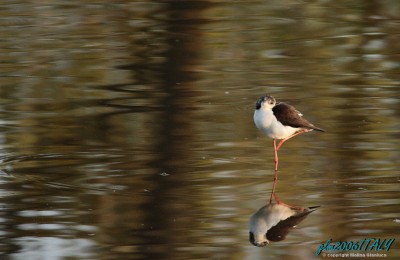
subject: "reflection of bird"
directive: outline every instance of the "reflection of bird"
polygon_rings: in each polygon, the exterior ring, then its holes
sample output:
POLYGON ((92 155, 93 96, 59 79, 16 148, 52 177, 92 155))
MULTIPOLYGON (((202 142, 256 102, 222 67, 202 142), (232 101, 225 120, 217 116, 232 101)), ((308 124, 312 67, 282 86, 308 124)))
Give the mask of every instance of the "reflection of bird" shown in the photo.
POLYGON ((249 224, 249 239, 252 244, 259 247, 265 246, 271 241, 279 241, 284 240, 290 229, 305 219, 307 215, 316 210, 319 206, 307 208, 300 208, 296 209, 285 206, 286 205, 272 203, 264 206, 251 216, 249 224))
MULTIPOLYGON (((277 179, 278 161, 278 156, 277 152, 285 141, 297 135, 314 130, 316 130, 324 132, 324 130, 315 126, 301 116, 303 115, 292 106, 285 103, 277 103, 274 97, 266 95, 261 97, 256 103, 256 109, 254 115, 254 121, 258 129, 271 138, 273 138, 273 142, 275 158, 275 180, 277 179), (277 146, 276 144, 276 138, 281 140, 277 146)), ((274 193, 275 184, 272 188, 274 193)))

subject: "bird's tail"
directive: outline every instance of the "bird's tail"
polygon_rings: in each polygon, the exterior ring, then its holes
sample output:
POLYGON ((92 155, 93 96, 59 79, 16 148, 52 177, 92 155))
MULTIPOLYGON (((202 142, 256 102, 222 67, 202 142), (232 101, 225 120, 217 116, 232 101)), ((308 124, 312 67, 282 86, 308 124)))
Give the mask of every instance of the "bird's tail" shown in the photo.
POLYGON ((307 128, 310 130, 314 130, 322 132, 325 132, 325 130, 321 128, 317 127, 314 125, 308 122, 309 124, 308 123, 307 128))
POLYGON ((326 132, 324 129, 320 128, 314 126, 313 129, 318 131, 325 132, 326 132))

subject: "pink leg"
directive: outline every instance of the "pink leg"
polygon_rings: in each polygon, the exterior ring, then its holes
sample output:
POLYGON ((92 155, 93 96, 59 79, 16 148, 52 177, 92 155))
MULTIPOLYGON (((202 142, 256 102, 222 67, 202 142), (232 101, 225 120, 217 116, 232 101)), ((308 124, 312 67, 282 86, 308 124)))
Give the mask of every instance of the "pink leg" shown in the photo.
POLYGON ((305 129, 304 129, 302 130, 301 130, 288 137, 281 140, 278 145, 276 149, 276 151, 279 150, 283 143, 291 138, 303 133, 305 133, 313 130, 305 129))
POLYGON ((275 190, 278 178, 278 164, 279 162, 278 157, 276 144, 276 140, 274 138, 273 143, 274 147, 275 163, 275 169, 273 185, 270 200, 270 204, 272 201, 272 197, 275 192, 275 190))
POLYGON ((278 156, 278 152, 277 154, 279 147, 278 149, 276 145, 276 141, 277 140, 273 139, 274 152, 275 160, 275 172, 279 171, 278 170, 278 165, 279 161, 278 156))
MULTIPOLYGON (((276 141, 277 140, 273 139, 274 152, 275 160, 275 167, 274 180, 271 195, 270 200, 270 204, 272 201, 272 197, 275 196, 276 196, 275 191, 276 186, 278 178, 278 163, 279 165, 278 151, 284 142, 288 140, 293 137, 303 133, 311 131, 312 130, 305 129, 300 131, 299 131, 288 137, 283 139, 279 142, 278 146, 276 145, 276 141)), ((277 200, 278 202, 279 200, 279 199, 277 200)), ((276 197, 274 198, 276 199, 276 197)))
POLYGON ((276 169, 275 171, 273 185, 271 194, 270 199, 270 203, 272 203, 272 196, 274 196, 277 182, 278 178, 278 173, 277 175, 278 171, 276 169))
POLYGON ((302 207, 292 206, 282 202, 279 198, 274 192, 272 195, 275 199, 275 200, 277 203, 277 204, 288 207, 295 210, 299 210, 303 211, 305 209, 302 207))

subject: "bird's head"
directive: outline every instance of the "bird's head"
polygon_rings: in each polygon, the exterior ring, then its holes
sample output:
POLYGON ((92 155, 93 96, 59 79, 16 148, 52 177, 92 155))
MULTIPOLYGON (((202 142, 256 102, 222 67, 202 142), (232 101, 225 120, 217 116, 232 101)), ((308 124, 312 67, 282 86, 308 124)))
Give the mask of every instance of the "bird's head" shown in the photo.
POLYGON ((249 232, 249 239, 250 243, 254 245, 255 246, 259 247, 263 247, 269 244, 269 242, 266 236, 266 233, 257 233, 249 232))
POLYGON ((267 95, 260 97, 258 101, 256 103, 256 110, 263 109, 271 109, 276 105, 276 101, 274 97, 267 95))

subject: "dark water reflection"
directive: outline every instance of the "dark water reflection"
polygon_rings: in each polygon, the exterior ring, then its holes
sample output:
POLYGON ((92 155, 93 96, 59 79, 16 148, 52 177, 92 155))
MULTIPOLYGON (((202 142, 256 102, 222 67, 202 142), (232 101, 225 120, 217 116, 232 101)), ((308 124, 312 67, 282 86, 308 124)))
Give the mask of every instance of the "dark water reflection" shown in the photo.
MULTIPOLYGON (((368 237, 399 238, 399 103, 399 4, 395 1, 328 1, 309 3, 294 1, 249 1, 245 3, 226 1, 110 1, 102 3, 83 3, 16 4, 12 1, 3 1, 1 5, 0 36, 0 114, 1 169, 0 176, 0 253, 12 259, 64 259, 214 259, 313 258, 318 245, 331 238, 335 241, 358 240, 368 237), (259 134, 252 121, 254 101, 266 92, 295 105, 308 119, 329 131, 323 134, 311 133, 289 141, 280 151, 280 181, 277 188, 283 200, 296 205, 322 205, 321 209, 308 216, 285 240, 261 249, 248 244, 248 218, 265 200, 270 191, 274 167, 271 141, 259 134)), ((388 256, 400 257, 397 240, 388 256)))

